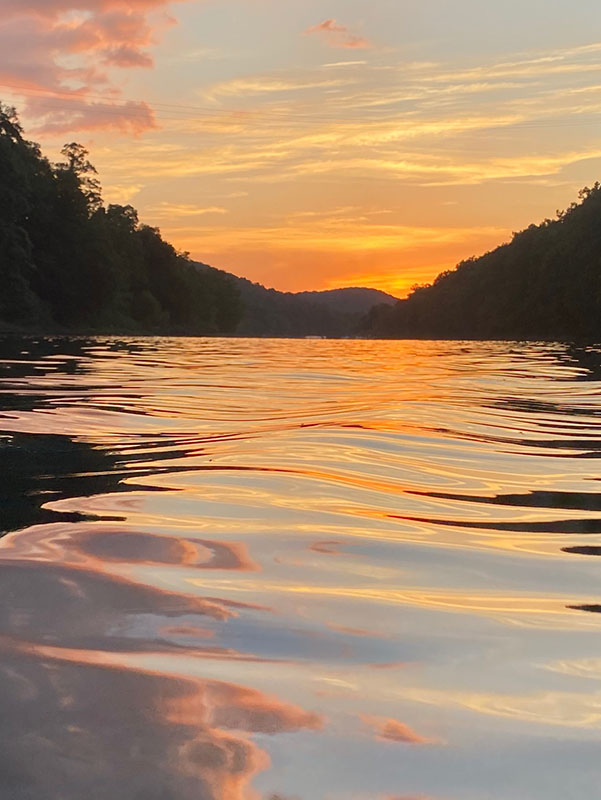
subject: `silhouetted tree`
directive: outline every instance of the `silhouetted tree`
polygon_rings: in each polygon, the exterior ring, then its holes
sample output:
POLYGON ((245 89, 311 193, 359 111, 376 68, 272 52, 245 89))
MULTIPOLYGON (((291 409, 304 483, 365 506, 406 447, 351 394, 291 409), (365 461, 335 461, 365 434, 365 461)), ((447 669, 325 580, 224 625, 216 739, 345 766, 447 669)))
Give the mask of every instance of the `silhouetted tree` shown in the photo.
POLYGON ((52 165, 42 154, 38 145, 26 140, 14 108, 0 104, 0 322, 35 327, 52 325, 65 329, 111 330, 116 332, 143 331, 169 333, 216 333, 233 331, 241 315, 239 292, 230 280, 205 274, 163 240, 158 230, 139 224, 137 212, 131 206, 103 205, 99 179, 86 149, 75 141, 62 149, 63 161, 52 165))
POLYGON ((555 220, 548 219, 513 235, 512 241, 480 257, 464 260, 454 270, 441 273, 431 286, 414 287, 409 297, 390 309, 374 309, 363 321, 363 331, 373 336, 451 338, 498 338, 517 339, 598 338, 601 334, 601 185, 596 183, 591 188, 585 187, 579 194, 579 202, 558 213, 555 220))

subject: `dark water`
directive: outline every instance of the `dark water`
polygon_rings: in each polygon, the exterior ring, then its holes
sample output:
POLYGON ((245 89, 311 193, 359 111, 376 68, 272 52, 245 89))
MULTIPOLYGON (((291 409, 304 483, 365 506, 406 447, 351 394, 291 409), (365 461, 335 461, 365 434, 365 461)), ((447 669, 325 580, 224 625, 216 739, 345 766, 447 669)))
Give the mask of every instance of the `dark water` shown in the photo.
POLYGON ((0 798, 12 800, 567 800, 599 797, 601 778, 601 449, 601 352, 597 349, 544 344, 201 340, 7 340, 0 341, 0 659, 0 798))

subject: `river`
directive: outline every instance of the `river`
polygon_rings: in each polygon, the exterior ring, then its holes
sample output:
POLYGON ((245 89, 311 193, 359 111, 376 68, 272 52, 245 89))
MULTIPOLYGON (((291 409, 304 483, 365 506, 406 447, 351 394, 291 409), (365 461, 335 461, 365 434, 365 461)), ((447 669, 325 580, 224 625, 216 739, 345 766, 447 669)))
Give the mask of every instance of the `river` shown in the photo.
POLYGON ((4 338, 0 347, 0 797, 17 800, 582 800, 597 797, 601 783, 601 440, 601 349, 559 343, 322 341, 153 338, 4 338))

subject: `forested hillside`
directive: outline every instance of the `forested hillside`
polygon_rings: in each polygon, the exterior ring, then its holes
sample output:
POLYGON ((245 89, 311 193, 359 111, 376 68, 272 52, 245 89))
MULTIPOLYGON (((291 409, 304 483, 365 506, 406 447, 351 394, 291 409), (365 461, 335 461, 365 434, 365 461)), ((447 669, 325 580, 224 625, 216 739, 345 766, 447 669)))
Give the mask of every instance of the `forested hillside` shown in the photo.
POLYGON ((25 139, 15 111, 0 104, 0 327, 7 329, 77 330, 125 333, 130 332, 205 334, 230 332, 238 325, 242 309, 236 284, 226 275, 218 272, 200 273, 187 258, 162 239, 159 230, 140 224, 134 207, 103 204, 99 181, 85 149, 76 143, 67 144, 62 152, 64 160, 54 165, 43 156, 38 145, 25 139))
POLYGON ((518 339, 601 338, 601 186, 597 183, 591 188, 584 188, 579 195, 579 201, 553 219, 547 219, 514 235, 512 241, 478 258, 471 258, 459 264, 456 269, 439 275, 432 285, 416 287, 408 298, 391 307, 377 306, 364 319, 362 329, 365 334, 378 337, 417 338, 497 338, 518 339))
POLYGON ((348 314, 364 314, 376 305, 381 304, 390 305, 395 303, 398 298, 377 289, 360 287, 347 287, 317 291, 305 291, 294 294, 298 299, 348 314))
MULTIPOLYGON (((367 288, 345 288, 330 290, 294 293, 279 291, 228 273, 222 273, 235 281, 239 291, 243 307, 242 316, 235 332, 238 336, 261 337, 300 337, 310 335, 333 337, 343 337, 357 335, 361 321, 368 310, 376 303, 396 303, 396 298, 383 292, 367 288)), ((197 263, 198 269, 211 272, 221 272, 205 264, 197 263)))

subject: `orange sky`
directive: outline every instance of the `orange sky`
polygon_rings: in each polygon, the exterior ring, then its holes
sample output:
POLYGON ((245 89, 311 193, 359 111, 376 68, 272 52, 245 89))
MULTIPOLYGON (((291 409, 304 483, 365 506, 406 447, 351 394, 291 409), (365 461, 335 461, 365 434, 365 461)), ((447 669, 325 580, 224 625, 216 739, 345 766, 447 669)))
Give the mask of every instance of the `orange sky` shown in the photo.
POLYGON ((594 182, 600 175, 601 45, 594 36, 601 23, 601 6, 588 0, 571 5, 529 0, 492 4, 474 0, 370 0, 187 0, 4 0, 0 5, 0 94, 20 108, 28 132, 54 158, 64 141, 77 140, 87 145, 101 176, 106 201, 135 204, 143 221, 160 227, 167 239, 199 259, 277 288, 294 290, 351 285, 375 286, 399 294, 464 258, 490 249, 519 229, 570 204, 580 187, 594 182))

